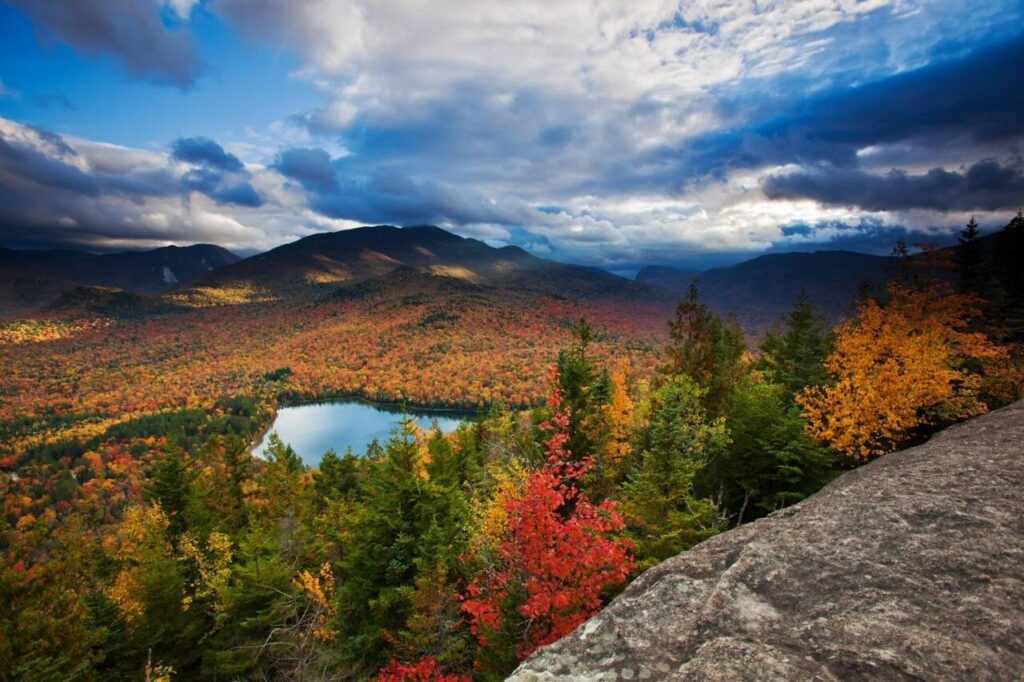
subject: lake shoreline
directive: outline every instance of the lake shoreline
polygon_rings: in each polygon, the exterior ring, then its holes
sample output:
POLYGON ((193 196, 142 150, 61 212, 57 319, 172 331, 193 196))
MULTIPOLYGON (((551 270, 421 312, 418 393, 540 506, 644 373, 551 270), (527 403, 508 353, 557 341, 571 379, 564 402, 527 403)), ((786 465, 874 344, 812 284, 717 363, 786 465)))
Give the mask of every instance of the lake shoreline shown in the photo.
POLYGON ((316 467, 325 451, 341 452, 350 448, 355 454, 365 453, 365 449, 374 440, 383 443, 394 426, 405 416, 412 419, 420 428, 428 428, 436 422, 445 433, 454 430, 459 424, 471 422, 480 412, 463 409, 427 407, 403 403, 374 401, 358 395, 283 400, 271 410, 267 424, 251 439, 248 449, 251 457, 262 458, 268 435, 274 431, 299 454, 305 466, 316 467), (304 415, 287 413, 294 410, 309 412, 304 415), (283 424, 282 415, 289 415, 283 424))

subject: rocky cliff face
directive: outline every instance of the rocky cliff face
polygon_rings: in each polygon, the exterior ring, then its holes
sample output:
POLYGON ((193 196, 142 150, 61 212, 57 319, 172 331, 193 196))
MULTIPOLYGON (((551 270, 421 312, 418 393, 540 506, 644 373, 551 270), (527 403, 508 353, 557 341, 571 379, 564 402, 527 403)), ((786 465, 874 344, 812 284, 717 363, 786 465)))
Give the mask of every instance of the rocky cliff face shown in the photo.
POLYGON ((609 606, 565 638, 536 652, 511 676, 515 680, 895 680, 1021 680, 1024 672, 1024 407, 1024 401, 944 431, 924 445, 888 456, 844 475, 816 495, 784 511, 716 537, 646 572, 609 606))

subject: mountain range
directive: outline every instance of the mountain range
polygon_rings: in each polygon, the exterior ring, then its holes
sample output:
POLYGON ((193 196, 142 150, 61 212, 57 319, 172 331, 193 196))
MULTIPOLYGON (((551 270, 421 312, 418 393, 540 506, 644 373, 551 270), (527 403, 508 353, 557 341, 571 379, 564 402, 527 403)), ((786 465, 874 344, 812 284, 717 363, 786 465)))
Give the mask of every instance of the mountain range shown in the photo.
POLYGON ((312 235, 245 259, 217 246, 166 247, 150 251, 97 255, 76 251, 16 251, 0 248, 0 313, 9 318, 44 306, 66 309, 102 298, 103 306, 123 310, 137 304, 147 310, 163 310, 168 305, 207 305, 293 299, 311 301, 324 297, 353 295, 354 287, 371 285, 376 291, 399 282, 406 289, 412 273, 468 287, 578 301, 641 301, 664 308, 666 316, 694 282, 702 300, 719 314, 734 315, 749 336, 758 337, 790 308, 802 290, 830 323, 850 312, 859 289, 883 282, 889 266, 886 258, 844 251, 762 255, 736 265, 695 272, 660 266, 643 267, 633 281, 598 269, 541 259, 515 246, 496 247, 431 226, 399 228, 383 225, 312 235), (141 296, 127 297, 95 287, 111 288, 141 296))

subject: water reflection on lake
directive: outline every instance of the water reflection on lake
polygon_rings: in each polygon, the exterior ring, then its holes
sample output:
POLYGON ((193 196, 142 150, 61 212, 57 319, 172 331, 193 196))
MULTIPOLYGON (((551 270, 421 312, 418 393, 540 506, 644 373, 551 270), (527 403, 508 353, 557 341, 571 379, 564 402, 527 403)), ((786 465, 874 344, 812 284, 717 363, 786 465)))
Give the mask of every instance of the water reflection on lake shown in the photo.
MULTIPOLYGON (((382 445, 403 416, 402 409, 396 406, 378 405, 360 401, 348 400, 306 404, 281 408, 268 432, 253 452, 262 457, 270 433, 276 432, 283 442, 291 445, 307 465, 317 466, 325 451, 332 449, 341 455, 348 446, 357 455, 363 455, 368 444, 376 438, 382 445)), ((423 428, 430 428, 435 422, 442 431, 449 432, 472 416, 468 413, 407 408, 404 412, 423 428)))

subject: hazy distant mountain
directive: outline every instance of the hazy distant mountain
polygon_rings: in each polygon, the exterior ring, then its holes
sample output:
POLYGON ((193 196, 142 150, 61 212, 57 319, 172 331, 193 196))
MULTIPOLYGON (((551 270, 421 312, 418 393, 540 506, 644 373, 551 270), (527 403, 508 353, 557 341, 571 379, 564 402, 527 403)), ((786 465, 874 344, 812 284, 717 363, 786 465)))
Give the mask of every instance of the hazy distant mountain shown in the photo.
POLYGON ((790 309, 801 290, 806 291, 812 304, 823 313, 827 321, 833 322, 852 311, 858 292, 863 283, 878 287, 885 280, 892 265, 889 258, 845 251, 820 251, 809 253, 801 252, 763 255, 732 266, 711 269, 700 274, 661 266, 645 268, 636 275, 639 281, 664 288, 680 296, 685 295, 691 282, 696 280, 700 298, 719 314, 734 314, 747 333, 754 336, 760 335, 790 309))
POLYGON ((324 295, 340 287, 377 278, 399 269, 413 269, 423 273, 461 280, 469 284, 530 290, 572 297, 598 297, 609 294, 660 295, 655 290, 597 269, 559 263, 536 257, 515 246, 494 248, 478 240, 462 237, 433 226, 400 228, 389 226, 369 226, 354 229, 313 235, 257 255, 198 278, 188 286, 176 288, 181 295, 202 296, 214 300, 254 300, 302 295, 324 295))
POLYGON ((48 250, 26 251, 0 248, 0 313, 19 313, 53 303, 64 293, 81 286, 115 288, 134 293, 157 293, 202 274, 238 261, 238 256, 219 246, 201 244, 187 247, 168 246, 148 251, 133 251, 100 255, 70 250, 48 250))
POLYGON ((678 294, 684 294, 688 291, 690 284, 700 275, 699 271, 684 270, 666 266, 647 266, 636 272, 635 281, 649 285, 663 288, 678 294))

